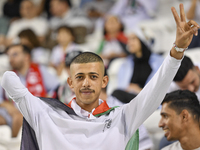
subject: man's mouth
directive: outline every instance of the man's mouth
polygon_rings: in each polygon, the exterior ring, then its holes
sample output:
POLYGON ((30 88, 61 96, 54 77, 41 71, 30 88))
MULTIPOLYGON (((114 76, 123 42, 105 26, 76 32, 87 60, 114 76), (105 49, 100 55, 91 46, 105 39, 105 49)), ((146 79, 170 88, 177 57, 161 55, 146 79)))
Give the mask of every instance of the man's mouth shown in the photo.
POLYGON ((169 134, 169 129, 163 129, 163 131, 165 132, 165 136, 166 138, 169 134))
POLYGON ((94 92, 94 90, 80 90, 81 93, 86 94, 90 94, 94 92))
POLYGON ((162 130, 166 133, 168 130, 169 129, 164 129, 162 130))

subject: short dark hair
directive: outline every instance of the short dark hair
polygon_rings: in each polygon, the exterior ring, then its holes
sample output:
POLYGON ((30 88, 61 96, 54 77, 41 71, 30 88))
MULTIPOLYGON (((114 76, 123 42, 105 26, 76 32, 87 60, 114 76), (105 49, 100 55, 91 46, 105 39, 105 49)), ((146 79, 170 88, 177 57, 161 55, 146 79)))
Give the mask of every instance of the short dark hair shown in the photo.
POLYGON ((103 62, 102 58, 98 55, 92 52, 84 52, 78 55, 72 60, 71 64, 76 63, 85 63, 98 62, 102 62, 103 64, 103 62))
POLYGON ((8 52, 10 48, 18 46, 21 46, 23 51, 23 53, 25 53, 31 55, 31 49, 25 45, 21 44, 13 44, 9 46, 6 48, 6 54, 8 52))
POLYGON ((183 60, 182 60, 180 68, 179 67, 178 71, 175 76, 173 80, 176 82, 177 81, 182 81, 185 77, 190 69, 194 69, 194 65, 192 61, 189 57, 185 56, 184 56, 183 60))
POLYGON ((172 109, 178 114, 180 114, 184 109, 188 110, 188 112, 192 114, 195 121, 196 120, 199 124, 200 114, 200 105, 197 97, 195 93, 188 90, 179 90, 168 93, 167 93, 163 101, 162 102, 162 106, 165 102, 166 103, 170 104, 167 106, 172 109))
MULTIPOLYGON (((104 71, 105 69, 105 68, 102 58, 98 55, 92 52, 84 52, 80 54, 75 57, 72 61, 70 65, 71 66, 73 64, 78 64, 87 63, 98 62, 102 63, 103 67, 104 65, 104 71)), ((105 74, 105 72, 102 73, 105 74)))

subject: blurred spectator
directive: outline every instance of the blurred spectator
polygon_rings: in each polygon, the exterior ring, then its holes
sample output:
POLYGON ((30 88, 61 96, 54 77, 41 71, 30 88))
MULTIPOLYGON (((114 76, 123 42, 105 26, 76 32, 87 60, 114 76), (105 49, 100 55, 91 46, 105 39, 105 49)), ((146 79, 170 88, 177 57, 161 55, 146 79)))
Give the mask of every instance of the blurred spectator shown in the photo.
POLYGON ((150 48, 149 48, 144 36, 142 32, 139 28, 135 28, 133 31, 129 31, 127 47, 128 52, 130 53, 120 67, 117 80, 118 84, 118 88, 134 93, 137 95, 142 89, 146 84, 153 76, 156 72, 162 63, 164 59, 162 56, 151 52, 150 48))
POLYGON ((77 50, 78 46, 74 41, 75 41, 75 37, 72 28, 71 28, 67 26, 60 26, 57 30, 57 42, 59 44, 55 46, 52 50, 52 52, 50 58, 50 62, 51 66, 53 66, 56 70, 57 74, 59 77, 61 81, 61 82, 66 80, 67 76, 65 69, 64 71, 65 61, 65 55, 70 52, 76 50, 77 50))
POLYGON ((37 64, 32 62, 31 57, 31 50, 27 46, 20 44, 14 44, 16 45, 12 45, 7 48, 7 54, 9 58, 10 64, 12 68, 18 75, 22 81, 22 83, 24 83, 32 93, 33 95, 40 96, 44 97, 53 96, 55 88, 59 85, 59 83, 57 77, 49 73, 46 67, 42 65, 37 64))
POLYGON ((152 1, 146 0, 117 0, 114 5, 111 9, 109 13, 115 15, 120 16, 121 19, 125 26, 125 28, 132 28, 136 25, 142 20, 150 19, 151 18, 155 16, 158 6, 158 0, 150 0, 152 1))
POLYGON ((78 26, 82 26, 86 27, 91 28, 91 23, 84 13, 78 8, 73 8, 72 9, 70 0, 51 0, 50 3, 50 11, 52 15, 52 16, 50 19, 50 26, 52 30, 56 30, 59 26, 63 25, 67 25, 73 27, 78 26))
POLYGON ((49 64, 50 52, 51 51, 47 49, 42 47, 37 37, 34 32, 30 29, 24 29, 26 30, 22 30, 19 34, 20 43, 27 46, 31 49, 31 52, 32 62, 40 64, 47 65, 49 64))
POLYGON ((8 45, 12 43, 15 38, 16 38, 20 31, 21 31, 28 28, 32 29, 35 32, 41 43, 43 42, 48 31, 48 25, 47 20, 41 17, 36 16, 37 13, 36 12, 35 6, 33 2, 29 0, 23 0, 20 5, 20 13, 22 18, 13 22, 10 26, 7 36, 8 40, 8 45))
MULTIPOLYGON (((23 45, 19 44, 15 45, 11 45, 11 46, 7 48, 7 53, 9 57, 11 67, 17 74, 22 82, 29 90, 33 95, 41 97, 51 97, 55 96, 55 91, 59 84, 58 80, 56 77, 49 73, 46 67, 36 64, 32 63, 30 53, 31 55, 31 50, 27 47, 23 45)), ((12 129, 13 136, 17 136, 18 132, 21 127, 22 123, 22 116, 20 112, 14 107, 13 102, 9 100, 6 94, 3 90, 1 86, 0 89, 0 113, 1 118, 0 122, 3 122, 10 126, 12 129)))
POLYGON ((100 55, 103 59, 106 67, 107 66, 108 66, 111 60, 115 58, 121 57, 125 57, 127 55, 127 51, 124 49, 126 49, 127 39, 123 32, 124 31, 124 27, 123 25, 117 16, 107 16, 104 26, 104 38, 101 42, 99 47, 96 53, 100 55))
MULTIPOLYGON (((186 15, 187 17, 187 19, 196 21, 199 25, 200 23, 200 0, 190 0, 192 1, 188 1, 186 7, 188 7, 188 10, 186 15)), ((191 43, 188 47, 189 49, 191 48, 200 47, 200 35, 196 36, 193 36, 192 42, 191 43)), ((199 29, 198 31, 200 31, 199 29)))
POLYGON ((93 0, 88 2, 87 2, 82 6, 82 10, 86 13, 84 14, 87 14, 88 18, 92 21, 93 25, 93 27, 95 23, 98 18, 103 17, 104 17, 104 16, 110 9, 114 2, 111 0, 93 0))
POLYGON ((189 57, 185 56, 182 61, 181 64, 181 65, 175 77, 174 78, 174 82, 170 85, 169 92, 174 91, 179 89, 184 90, 190 90, 191 92, 195 92, 200 102, 200 63, 194 65, 192 61, 189 57))

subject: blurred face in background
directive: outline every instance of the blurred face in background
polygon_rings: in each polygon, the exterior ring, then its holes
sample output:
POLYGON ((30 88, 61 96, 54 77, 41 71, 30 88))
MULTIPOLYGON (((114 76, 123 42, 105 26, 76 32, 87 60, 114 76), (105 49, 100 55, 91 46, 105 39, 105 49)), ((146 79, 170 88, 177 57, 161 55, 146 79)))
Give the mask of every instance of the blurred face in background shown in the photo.
POLYGON ((36 13, 35 6, 33 3, 34 2, 28 1, 25 0, 24 2, 23 0, 20 6, 20 14, 22 18, 30 19, 34 17, 35 17, 36 13))
POLYGON ((69 7, 68 7, 67 3, 59 1, 60 0, 51 0, 50 5, 50 11, 53 16, 62 17, 63 17, 64 13, 68 10, 69 7))
POLYGON ((200 82, 200 68, 199 70, 198 66, 193 67, 195 68, 189 70, 185 77, 184 77, 182 81, 176 81, 176 83, 182 90, 186 90, 186 89, 192 92, 197 92, 199 90, 200 82))
POLYGON ((106 21, 105 24, 105 30, 107 33, 120 32, 120 30, 122 26, 122 25, 119 19, 115 16, 109 16, 106 21))
POLYGON ((127 42, 128 51, 133 54, 135 54, 141 52, 141 43, 138 37, 133 33, 129 35, 128 38, 128 44, 127 42))
POLYGON ((66 29, 62 28, 58 31, 57 40, 57 42, 61 45, 65 45, 69 43, 73 42, 74 39, 70 31, 66 29))
POLYGON ((23 50, 22 46, 18 45, 16 46, 14 46, 8 49, 7 54, 8 55, 10 64, 12 68, 13 69, 17 71, 21 69, 22 67, 23 69, 23 67, 26 62, 26 60, 28 56, 28 54, 25 54, 23 51, 23 50))

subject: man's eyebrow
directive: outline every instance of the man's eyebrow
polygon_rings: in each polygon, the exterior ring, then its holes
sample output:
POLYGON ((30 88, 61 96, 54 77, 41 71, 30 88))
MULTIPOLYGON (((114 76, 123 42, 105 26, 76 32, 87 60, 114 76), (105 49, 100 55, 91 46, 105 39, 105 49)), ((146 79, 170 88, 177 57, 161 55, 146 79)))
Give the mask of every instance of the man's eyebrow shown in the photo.
POLYGON ((99 74, 95 72, 89 72, 89 74, 95 74, 99 76, 99 74))
MULTIPOLYGON (((90 72, 87 74, 95 74, 99 76, 99 74, 95 72, 90 72)), ((84 75, 84 73, 79 73, 75 74, 75 76, 80 75, 84 75)))
POLYGON ((165 115, 169 115, 167 113, 163 112, 160 113, 161 116, 165 115))

